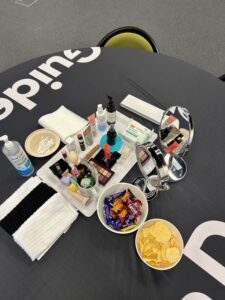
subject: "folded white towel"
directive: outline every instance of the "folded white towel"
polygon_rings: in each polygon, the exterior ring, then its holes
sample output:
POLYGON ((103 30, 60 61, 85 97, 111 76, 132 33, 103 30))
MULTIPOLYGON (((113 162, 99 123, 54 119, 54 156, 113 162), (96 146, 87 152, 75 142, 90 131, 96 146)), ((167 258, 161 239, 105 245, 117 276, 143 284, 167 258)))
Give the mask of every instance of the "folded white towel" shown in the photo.
POLYGON ((25 198, 28 194, 42 182, 39 177, 35 176, 36 177, 32 177, 29 179, 22 185, 5 201, 0 205, 0 220, 1 220, 6 217, 9 213, 11 211, 25 198))
POLYGON ((71 207, 59 193, 56 193, 37 210, 30 218, 25 221, 13 235, 15 241, 30 257, 33 261, 36 259, 40 259, 63 233, 66 232, 71 225, 76 219, 78 215, 77 211, 71 207))
POLYGON ((42 116, 38 121, 39 124, 44 127, 48 129, 50 129, 54 131, 60 136, 61 140, 61 141, 65 143, 66 138, 75 134, 83 130, 88 123, 87 120, 84 119, 78 115, 74 113, 65 107, 64 106, 60 106, 55 112, 42 116))

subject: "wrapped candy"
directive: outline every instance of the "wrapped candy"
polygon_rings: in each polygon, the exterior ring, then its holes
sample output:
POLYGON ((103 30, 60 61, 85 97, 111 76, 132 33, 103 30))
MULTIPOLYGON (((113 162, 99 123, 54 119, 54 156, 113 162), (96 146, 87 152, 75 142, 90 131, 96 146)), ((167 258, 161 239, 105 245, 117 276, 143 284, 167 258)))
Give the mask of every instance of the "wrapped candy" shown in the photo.
POLYGON ((105 197, 104 203, 103 205, 106 224, 113 228, 115 230, 124 232, 129 231, 136 227, 137 221, 141 213, 142 202, 138 199, 135 196, 130 190, 126 191, 119 192, 105 197))

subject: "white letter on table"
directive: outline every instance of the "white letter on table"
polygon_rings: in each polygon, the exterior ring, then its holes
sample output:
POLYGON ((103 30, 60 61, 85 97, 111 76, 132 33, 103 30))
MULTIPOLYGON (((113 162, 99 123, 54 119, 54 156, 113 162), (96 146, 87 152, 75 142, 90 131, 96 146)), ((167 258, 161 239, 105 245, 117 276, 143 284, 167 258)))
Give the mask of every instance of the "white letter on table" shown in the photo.
POLYGON ((187 243, 184 249, 184 254, 190 259, 194 262, 205 271, 225 286, 225 267, 219 263, 217 261, 202 250, 201 249, 203 242, 209 237, 214 235, 218 235, 224 237, 225 237, 225 223, 220 221, 209 221, 201 224, 195 229, 187 243))
POLYGON ((41 64, 38 68, 55 77, 58 77, 62 72, 59 71, 51 66, 51 64, 56 63, 60 64, 68 68, 72 66, 73 64, 74 63, 62 57, 58 56, 52 56, 54 57, 50 57, 46 62, 46 63, 41 64))
POLYGON ((90 62, 94 60, 99 56, 101 52, 101 48, 99 47, 91 47, 91 48, 93 52, 89 56, 81 58, 78 60, 76 61, 79 63, 86 63, 90 62))
POLYGON ((8 116, 12 112, 13 108, 13 103, 9 100, 5 98, 0 98, 0 120, 2 120, 8 116), (1 110, 4 109, 4 110, 2 113, 1 110))
POLYGON ((3 92, 6 95, 29 110, 33 109, 36 105, 37 104, 29 99, 27 98, 33 96, 39 91, 40 87, 37 81, 36 81, 32 79, 23 79, 18 81, 13 84, 12 88, 9 88, 3 92), (23 86, 27 86, 29 87, 29 91, 25 93, 20 94, 17 90, 23 86))

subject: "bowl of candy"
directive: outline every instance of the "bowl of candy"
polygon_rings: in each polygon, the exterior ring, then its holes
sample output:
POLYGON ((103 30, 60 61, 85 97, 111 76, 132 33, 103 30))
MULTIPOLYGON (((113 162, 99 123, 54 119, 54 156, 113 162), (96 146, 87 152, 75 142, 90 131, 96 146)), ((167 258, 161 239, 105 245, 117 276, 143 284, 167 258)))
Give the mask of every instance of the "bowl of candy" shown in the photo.
POLYGON ((163 271, 164 270, 168 270, 174 267, 178 264, 181 259, 184 245, 182 237, 178 229, 171 223, 163 219, 150 219, 141 226, 137 232, 135 240, 136 251, 143 262, 148 266, 154 269, 163 271))
POLYGON ((148 203, 146 198, 143 192, 139 190, 136 186, 128 183, 119 183, 111 186, 107 189, 103 191, 98 200, 97 207, 97 214, 100 221, 105 228, 112 232, 119 234, 128 234, 133 232, 137 230, 145 221, 147 217, 148 213, 148 203))

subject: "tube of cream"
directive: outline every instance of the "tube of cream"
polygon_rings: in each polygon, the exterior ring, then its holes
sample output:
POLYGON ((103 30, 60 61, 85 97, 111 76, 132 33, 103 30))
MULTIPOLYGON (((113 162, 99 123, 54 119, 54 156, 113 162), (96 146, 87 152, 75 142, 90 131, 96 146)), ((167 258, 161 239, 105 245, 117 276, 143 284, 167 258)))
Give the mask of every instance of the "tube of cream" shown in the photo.
POLYGON ((89 124, 85 129, 83 132, 83 134, 85 141, 87 145, 92 145, 93 143, 93 139, 91 129, 91 125, 89 124))

